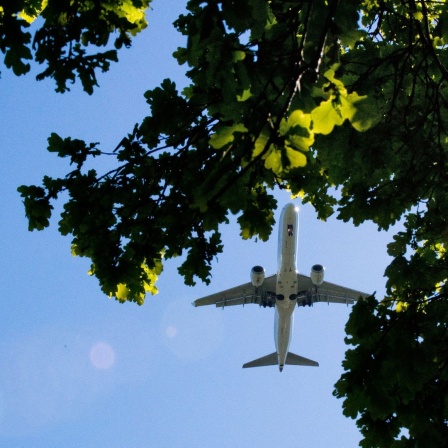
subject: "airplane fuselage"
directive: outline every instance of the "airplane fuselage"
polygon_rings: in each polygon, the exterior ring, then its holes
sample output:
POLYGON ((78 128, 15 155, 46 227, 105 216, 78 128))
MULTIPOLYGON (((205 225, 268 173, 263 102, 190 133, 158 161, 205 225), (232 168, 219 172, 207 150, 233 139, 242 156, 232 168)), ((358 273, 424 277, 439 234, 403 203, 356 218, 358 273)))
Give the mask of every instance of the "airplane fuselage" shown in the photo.
POLYGON ((278 255, 278 265, 276 289, 276 298, 274 331, 275 343, 278 356, 278 360, 280 371, 282 370, 286 360, 292 335, 294 319, 294 311, 297 300, 298 285, 297 280, 297 258, 298 236, 298 208, 291 204, 289 204, 283 209, 280 219, 278 255))

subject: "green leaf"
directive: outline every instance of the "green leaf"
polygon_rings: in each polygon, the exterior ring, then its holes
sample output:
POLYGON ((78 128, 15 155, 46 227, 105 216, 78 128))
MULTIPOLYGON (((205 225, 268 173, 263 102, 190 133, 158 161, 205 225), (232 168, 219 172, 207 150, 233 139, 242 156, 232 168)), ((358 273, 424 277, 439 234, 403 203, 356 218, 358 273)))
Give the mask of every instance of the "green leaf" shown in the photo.
POLYGON ((371 101, 368 100, 367 96, 360 96, 355 92, 354 92, 341 99, 341 112, 342 116, 350 121, 352 126, 359 132, 364 132, 373 126, 377 120, 376 114, 374 110, 374 106, 371 101))
POLYGON ((305 166, 307 162, 307 158, 306 157, 303 153, 296 150, 287 146, 286 147, 286 154, 289 160, 290 164, 292 168, 297 168, 305 166))
POLYGON ((215 149, 219 149, 233 142, 235 133, 244 133, 248 131, 248 130, 243 124, 237 123, 231 126, 223 126, 215 128, 215 133, 211 137, 209 143, 215 149))
POLYGON ((275 148, 271 148, 266 155, 264 165, 266 169, 272 170, 275 174, 279 175, 281 174, 283 170, 282 155, 281 150, 275 148))
POLYGON ((330 99, 321 102, 319 106, 312 110, 311 115, 312 120, 313 124, 313 128, 314 133, 326 135, 330 134, 333 130, 334 126, 339 126, 343 123, 345 119, 340 112, 334 106, 332 97, 330 99))

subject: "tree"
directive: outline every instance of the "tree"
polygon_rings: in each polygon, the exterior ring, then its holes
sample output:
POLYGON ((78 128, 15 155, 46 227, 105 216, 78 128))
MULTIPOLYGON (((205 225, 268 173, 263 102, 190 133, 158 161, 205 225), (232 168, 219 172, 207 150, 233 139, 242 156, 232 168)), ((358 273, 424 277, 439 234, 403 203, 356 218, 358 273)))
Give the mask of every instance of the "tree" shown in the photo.
POLYGON ((108 70, 111 61, 117 61, 117 50, 124 46, 129 47, 131 43, 131 36, 135 35, 147 26, 145 11, 149 6, 151 0, 94 1, 90 0, 1 0, 0 5, 0 51, 5 54, 4 63, 7 68, 11 68, 16 75, 26 74, 30 69, 29 60, 33 59, 40 64, 46 63, 46 69, 37 75, 37 79, 55 78, 58 93, 68 91, 67 82, 73 83, 78 76, 85 91, 91 94, 97 84, 95 69, 108 70), (101 53, 90 54, 91 47, 106 47, 112 34, 115 34, 114 49, 110 48, 101 53), (27 31, 36 18, 41 25, 35 32, 31 44, 31 33, 27 31))
MULTIPOLYGON (((393 260, 386 271, 388 296, 380 301, 372 297, 355 305, 347 326, 347 343, 352 345, 343 364, 346 371, 336 385, 335 395, 344 399, 344 414, 357 420, 365 447, 446 446, 448 409, 447 265, 448 212, 447 151, 448 146, 447 81, 448 9, 443 1, 385 0, 273 1, 261 0, 190 0, 174 26, 188 38, 186 46, 174 54, 180 64, 187 64, 190 85, 180 93, 170 79, 144 94, 152 112, 112 150, 102 152, 97 144, 51 134, 48 149, 69 159, 74 168, 64 179, 44 178, 42 186, 20 186, 31 230, 48 227, 53 201, 64 191, 68 196, 59 224, 61 234, 72 234, 72 252, 92 259, 92 273, 99 279, 102 290, 122 301, 129 300, 142 304, 147 291, 156 292, 154 283, 162 268, 162 260, 187 253, 179 272, 190 285, 197 279, 209 281, 211 261, 222 249, 219 229, 230 213, 237 214, 242 237, 268 239, 274 222, 272 188, 283 188, 313 204, 322 220, 336 211, 340 219, 358 224, 369 219, 385 230, 400 219, 405 225, 387 248, 393 260), (85 162, 97 156, 116 158, 116 168, 104 174, 85 168, 85 162)), ((144 8, 149 2, 68 2, 79 18, 76 29, 88 30, 109 11, 128 3, 144 8), (80 4, 89 9, 94 3, 96 15, 85 19, 80 4)), ((24 59, 20 49, 3 44, 2 49, 9 48, 9 61, 24 59)), ((0 17, 21 23, 17 13, 25 3, 20 1, 19 8, 0 17)), ((12 42, 9 28, 3 26, 3 42, 12 42)), ((44 16, 52 3, 34 8, 44 16)), ((66 79, 73 80, 77 69, 70 66, 66 79)), ((106 28, 122 32, 112 20, 106 28)), ((130 31, 133 23, 119 15, 130 31)), ((79 31, 73 42, 83 42, 79 31)), ((104 39, 88 43, 100 46, 104 39)))

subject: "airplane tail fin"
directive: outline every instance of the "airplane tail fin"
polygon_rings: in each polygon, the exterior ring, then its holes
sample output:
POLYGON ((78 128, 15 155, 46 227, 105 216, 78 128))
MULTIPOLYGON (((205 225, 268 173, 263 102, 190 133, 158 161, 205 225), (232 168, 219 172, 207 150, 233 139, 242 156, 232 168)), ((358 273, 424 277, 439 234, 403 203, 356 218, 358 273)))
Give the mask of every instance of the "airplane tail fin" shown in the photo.
MULTIPOLYGON (((274 353, 268 355, 247 363, 243 365, 243 368, 261 367, 263 366, 278 365, 278 355, 275 351, 274 353)), ((287 365, 317 366, 319 366, 318 362, 311 360, 293 353, 289 352, 287 355, 285 363, 287 365)))

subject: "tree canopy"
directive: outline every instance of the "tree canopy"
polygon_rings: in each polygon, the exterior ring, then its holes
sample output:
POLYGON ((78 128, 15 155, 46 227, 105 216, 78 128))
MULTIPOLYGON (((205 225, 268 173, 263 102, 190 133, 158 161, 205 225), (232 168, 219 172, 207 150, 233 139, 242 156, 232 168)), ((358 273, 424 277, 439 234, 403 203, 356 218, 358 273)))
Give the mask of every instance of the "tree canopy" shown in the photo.
POLYGON ((131 43, 131 38, 147 26, 145 12, 152 0, 111 0, 107 1, 83 0, 2 0, 0 4, 0 51, 5 55, 3 64, 17 75, 23 75, 30 71, 30 61, 34 60, 40 64, 45 64, 46 68, 37 76, 38 81, 50 77, 55 80, 57 92, 64 92, 68 90, 67 82, 73 83, 79 78, 85 91, 91 94, 97 83, 95 70, 108 71, 111 61, 117 61, 117 50, 124 46, 129 47, 131 43), (39 25, 34 28, 33 40, 29 29, 36 19, 39 25), (91 48, 106 47, 104 52, 93 53, 91 48), (113 47, 108 46, 110 37, 114 37, 113 47))
MULTIPOLYGON (((404 225, 387 248, 393 259, 387 270, 387 298, 362 300, 354 308, 346 328, 349 348, 343 365, 346 371, 336 385, 335 395, 344 399, 344 414, 355 419, 363 435, 362 447, 444 447, 448 438, 448 323, 447 319, 448 157, 448 7, 444 1, 364 0, 295 1, 275 0, 188 0, 186 12, 174 24, 188 42, 173 55, 185 67, 190 84, 180 92, 169 78, 144 94, 152 112, 113 148, 100 149, 99 144, 51 134, 48 150, 68 159, 74 168, 63 178, 44 177, 42 186, 20 186, 30 230, 47 228, 54 202, 63 192, 66 199, 59 223, 60 233, 72 236, 72 253, 92 259, 91 273, 97 277, 104 292, 121 300, 143 303, 146 292, 156 293, 155 282, 165 259, 186 255, 179 272, 191 286, 198 279, 209 282, 212 259, 223 250, 219 226, 228 222, 229 214, 237 214, 242 237, 268 239, 274 223, 273 212, 277 205, 272 192, 275 187, 285 189, 313 205, 322 220, 337 212, 338 218, 358 224, 368 220, 385 230, 400 220, 404 225), (92 168, 95 157, 116 159, 116 167, 104 174, 92 168)), ((0 49, 5 55, 5 66, 23 75, 33 58, 47 67, 37 78, 53 77, 60 92, 78 77, 89 94, 96 84, 95 69, 107 70, 118 49, 146 26, 144 13, 150 1, 18 0, 0 3, 0 49), (38 17, 33 43, 27 30, 33 18, 38 17), (115 35, 114 50, 107 46, 110 35, 115 35), (105 52, 94 54, 93 47, 106 47, 105 52)))

